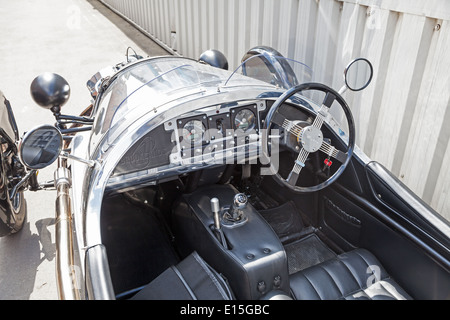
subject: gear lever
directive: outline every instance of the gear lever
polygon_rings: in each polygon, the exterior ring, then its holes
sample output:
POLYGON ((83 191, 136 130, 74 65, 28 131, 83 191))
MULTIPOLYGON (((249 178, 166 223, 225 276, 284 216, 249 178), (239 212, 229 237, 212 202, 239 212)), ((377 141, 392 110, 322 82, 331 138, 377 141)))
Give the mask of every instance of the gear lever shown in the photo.
POLYGON ((240 218, 243 214, 242 210, 246 208, 248 202, 248 198, 247 197, 244 193, 239 193, 234 196, 233 202, 231 210, 232 215, 234 219, 240 220, 240 218))
POLYGON ((248 201, 248 199, 246 195, 242 193, 239 193, 234 196, 232 205, 227 215, 226 216, 227 220, 234 222, 237 222, 242 220, 244 216, 244 214, 242 210, 246 208, 248 201))

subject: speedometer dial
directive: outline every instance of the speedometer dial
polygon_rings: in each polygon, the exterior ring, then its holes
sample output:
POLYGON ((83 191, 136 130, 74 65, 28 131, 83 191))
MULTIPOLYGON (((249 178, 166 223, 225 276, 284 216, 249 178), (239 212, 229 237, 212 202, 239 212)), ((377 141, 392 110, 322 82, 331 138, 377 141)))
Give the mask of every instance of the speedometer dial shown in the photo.
POLYGON ((254 112, 249 109, 243 109, 237 113, 234 120, 235 128, 243 130, 245 132, 254 129, 256 124, 256 118, 254 112))
POLYGON ((183 127, 183 137, 184 141, 189 142, 192 144, 200 143, 204 140, 203 139, 206 129, 202 121, 198 120, 191 120, 186 123, 183 127))

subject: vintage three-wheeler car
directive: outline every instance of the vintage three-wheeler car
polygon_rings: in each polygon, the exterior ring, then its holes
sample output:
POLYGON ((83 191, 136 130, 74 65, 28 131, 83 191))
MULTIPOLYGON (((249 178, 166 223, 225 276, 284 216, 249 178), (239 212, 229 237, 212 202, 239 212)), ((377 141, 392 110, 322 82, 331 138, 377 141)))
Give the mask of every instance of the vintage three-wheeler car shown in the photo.
POLYGON ((197 60, 174 56, 143 58, 135 54, 127 54, 125 62, 101 70, 87 82, 94 103, 79 116, 64 115, 61 109, 70 96, 70 87, 62 76, 50 73, 39 75, 31 85, 31 93, 36 103, 52 112, 57 120, 55 125, 39 125, 20 138, 10 104, 2 94, 2 153, 0 229, 2 236, 19 231, 24 219, 23 195, 25 190, 56 188, 56 269, 60 299, 226 299, 249 300, 272 299, 450 299, 450 224, 407 188, 381 164, 368 158, 355 144, 355 125, 350 108, 342 96, 345 90, 360 91, 370 84, 373 70, 370 62, 362 58, 350 62, 344 73, 342 88, 332 88, 314 81, 312 70, 304 64, 284 57, 271 48, 257 47, 249 50, 236 70, 229 70, 225 57, 218 51, 208 50, 197 60), (35 173, 56 161, 58 165, 52 183, 39 183, 35 173))

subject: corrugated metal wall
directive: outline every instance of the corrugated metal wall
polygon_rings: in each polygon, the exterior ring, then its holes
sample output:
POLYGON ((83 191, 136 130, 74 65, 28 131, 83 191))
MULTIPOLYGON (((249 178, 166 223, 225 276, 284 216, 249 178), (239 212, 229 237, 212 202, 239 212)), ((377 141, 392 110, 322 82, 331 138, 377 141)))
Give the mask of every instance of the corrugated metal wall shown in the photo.
POLYGON ((213 48, 225 52, 232 69, 239 65, 241 58, 249 48, 259 45, 271 46, 287 57, 299 60, 311 66, 314 71, 316 81, 321 81, 337 89, 342 86, 342 73, 345 66, 351 59, 360 56, 371 59, 375 72, 373 82, 363 93, 346 92, 346 97, 354 112, 358 133, 357 143, 368 156, 384 164, 408 186, 439 212, 450 219, 450 170, 446 160, 450 158, 450 53, 450 0, 396 0, 227 0, 101 0, 107 5, 134 23, 150 36, 156 39, 169 49, 181 55, 196 58, 205 50, 213 48))

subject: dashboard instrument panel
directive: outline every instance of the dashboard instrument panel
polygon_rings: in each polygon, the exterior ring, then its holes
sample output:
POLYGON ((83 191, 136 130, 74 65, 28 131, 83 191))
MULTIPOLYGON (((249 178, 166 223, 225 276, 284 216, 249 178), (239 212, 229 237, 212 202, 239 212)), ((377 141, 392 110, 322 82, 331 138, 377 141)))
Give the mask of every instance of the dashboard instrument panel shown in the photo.
POLYGON ((258 153, 257 142, 249 138, 258 134, 263 125, 264 114, 266 110, 266 101, 257 101, 234 103, 230 105, 222 105, 212 106, 196 110, 165 122, 144 136, 130 148, 115 169, 113 176, 132 174, 164 173, 164 175, 177 174, 194 170, 221 162, 228 161, 236 161, 236 159, 248 159, 253 156, 250 146, 255 146, 253 153, 258 153))

